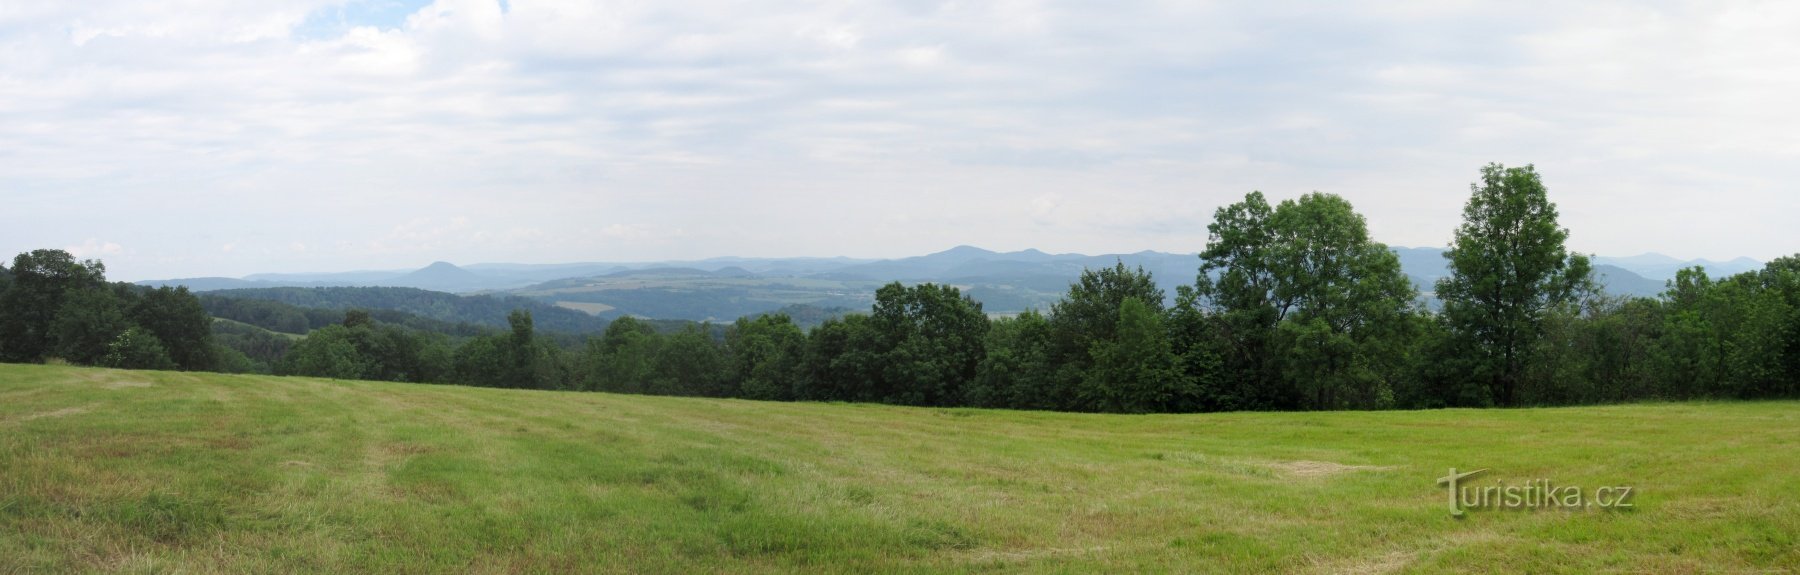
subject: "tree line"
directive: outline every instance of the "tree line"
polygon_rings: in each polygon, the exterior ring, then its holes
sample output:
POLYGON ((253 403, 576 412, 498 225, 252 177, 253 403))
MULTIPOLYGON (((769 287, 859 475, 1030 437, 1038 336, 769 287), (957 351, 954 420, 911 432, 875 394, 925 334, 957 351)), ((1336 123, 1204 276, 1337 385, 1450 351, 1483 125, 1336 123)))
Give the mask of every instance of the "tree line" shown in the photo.
POLYGON ((79 364, 138 369, 214 370, 238 358, 212 341, 210 319, 186 288, 147 288, 126 283, 106 283, 103 264, 96 261, 77 261, 63 250, 38 250, 16 256, 10 269, 0 265, 0 362, 35 362, 51 356, 79 364))
POLYGON ((103 284, 100 266, 50 250, 21 255, 10 272, 0 267, 0 357, 13 362, 56 356, 76 363, 154 368, 217 369, 239 356, 278 374, 646 394, 1129 413, 1240 410, 1362 409, 1586 404, 1651 399, 1800 397, 1800 255, 1780 258, 1753 272, 1714 279, 1698 268, 1682 270, 1659 298, 1611 297, 1596 283, 1587 257, 1567 251, 1556 208, 1534 167, 1483 167, 1446 254, 1450 274, 1433 285, 1441 310, 1429 310, 1390 249, 1370 238, 1364 218, 1342 197, 1318 192, 1274 203, 1256 191, 1215 212, 1194 281, 1167 298, 1147 271, 1122 265, 1086 271, 1050 309, 991 319, 976 300, 949 285, 892 283, 879 289, 869 313, 831 317, 808 331, 783 313, 743 318, 725 326, 615 319, 599 335, 583 338, 540 332, 529 310, 513 310, 505 328, 446 333, 366 311, 302 312, 269 305, 209 302, 208 308, 233 311, 250 322, 306 324, 304 339, 263 336, 235 327, 215 329, 226 346, 191 328, 206 316, 186 290, 150 290, 103 284), (141 350, 159 348, 169 361, 133 360, 141 350))

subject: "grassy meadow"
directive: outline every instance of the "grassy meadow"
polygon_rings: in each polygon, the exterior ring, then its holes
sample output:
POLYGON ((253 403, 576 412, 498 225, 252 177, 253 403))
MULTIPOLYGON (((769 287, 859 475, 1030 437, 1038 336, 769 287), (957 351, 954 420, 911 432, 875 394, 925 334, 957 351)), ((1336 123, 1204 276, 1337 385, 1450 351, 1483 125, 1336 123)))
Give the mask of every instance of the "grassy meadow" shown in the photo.
POLYGON ((716 400, 0 364, 0 573, 543 572, 740 573, 835 572, 1281 572, 1308 573, 1527 572, 1771 573, 1800 571, 1800 402, 1690 403, 1547 409, 1125 416, 716 400), (1562 486, 1633 486, 1630 510, 1474 510, 1454 519, 1435 480, 1451 469, 1491 469, 1477 484, 1547 478, 1562 486))

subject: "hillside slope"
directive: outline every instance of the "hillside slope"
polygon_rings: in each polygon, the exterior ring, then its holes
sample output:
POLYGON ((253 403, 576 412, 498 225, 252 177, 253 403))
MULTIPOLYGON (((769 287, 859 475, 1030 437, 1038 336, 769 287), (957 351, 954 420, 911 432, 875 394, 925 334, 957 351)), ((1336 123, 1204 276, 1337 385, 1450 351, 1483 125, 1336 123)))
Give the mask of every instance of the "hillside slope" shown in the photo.
POLYGON ((1800 444, 1800 403, 1681 404, 1540 410, 1111 416, 713 400, 0 364, 0 572, 75 571, 176 572, 868 572, 923 571, 1436 572, 1778 572, 1800 569, 1800 444), (1475 511, 1453 520, 1435 480, 1450 468, 1484 468, 1510 483, 1543 477, 1568 486, 1630 485, 1638 489, 1631 510, 1475 511))

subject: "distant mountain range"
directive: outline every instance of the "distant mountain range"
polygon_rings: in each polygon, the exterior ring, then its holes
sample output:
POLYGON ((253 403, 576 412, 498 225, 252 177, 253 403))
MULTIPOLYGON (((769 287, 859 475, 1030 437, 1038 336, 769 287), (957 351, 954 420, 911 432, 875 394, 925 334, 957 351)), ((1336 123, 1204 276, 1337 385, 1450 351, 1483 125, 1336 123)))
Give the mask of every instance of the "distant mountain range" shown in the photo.
MULTIPOLYGON (((1122 263, 1150 271, 1172 299, 1175 286, 1194 282, 1199 263, 1197 255, 1147 251, 1125 254, 1052 254, 1033 249, 1000 253, 967 245, 909 258, 876 260, 843 258, 716 258, 692 261, 525 264, 490 263, 461 266, 439 261, 417 270, 362 271, 301 274, 256 274, 239 278, 192 278, 138 282, 150 286, 184 285, 195 291, 281 287, 406 287, 456 293, 492 293, 527 297, 595 315, 726 321, 779 309, 867 309, 876 288, 889 281, 945 283, 960 286, 992 313, 1011 313, 1030 308, 1047 309, 1084 270, 1122 263)), ((1596 273, 1610 293, 1645 296, 1657 295, 1678 269, 1698 265, 1717 277, 1758 269, 1762 264, 1746 257, 1724 262, 1675 259, 1658 253, 1627 257, 1594 257, 1596 273)), ((1427 297, 1437 279, 1449 274, 1442 248, 1395 248, 1405 272, 1427 297)))

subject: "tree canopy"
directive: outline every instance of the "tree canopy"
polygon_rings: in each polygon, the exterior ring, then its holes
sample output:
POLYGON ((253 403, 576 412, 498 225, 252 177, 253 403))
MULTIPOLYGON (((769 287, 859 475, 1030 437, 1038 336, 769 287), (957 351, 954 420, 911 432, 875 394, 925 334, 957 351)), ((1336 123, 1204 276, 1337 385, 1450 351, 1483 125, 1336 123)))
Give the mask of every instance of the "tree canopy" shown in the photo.
POLYGON ((1517 389, 1532 355, 1532 343, 1542 334, 1544 318, 1552 310, 1575 303, 1576 298, 1593 287, 1591 267, 1586 256, 1569 254, 1564 246, 1569 231, 1559 225, 1556 205, 1548 200, 1547 190, 1533 166, 1509 168, 1491 163, 1481 170, 1481 182, 1471 185, 1472 193, 1446 256, 1451 274, 1436 283, 1436 296, 1443 301, 1443 318, 1469 375, 1486 386, 1495 405, 1514 405, 1517 389))

